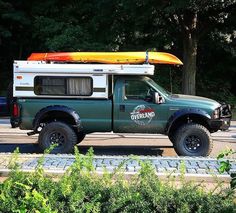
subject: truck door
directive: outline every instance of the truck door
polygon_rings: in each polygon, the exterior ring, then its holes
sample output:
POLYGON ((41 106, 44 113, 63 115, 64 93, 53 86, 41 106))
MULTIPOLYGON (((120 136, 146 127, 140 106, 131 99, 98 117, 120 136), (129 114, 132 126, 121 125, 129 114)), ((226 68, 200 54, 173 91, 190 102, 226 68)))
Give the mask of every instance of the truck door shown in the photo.
POLYGON ((113 102, 114 106, 113 110, 113 132, 121 132, 146 133, 163 133, 166 124, 167 108, 165 103, 159 104, 154 103, 152 99, 154 92, 158 92, 153 87, 148 84, 144 77, 124 77, 117 79, 115 86, 114 100, 113 102))

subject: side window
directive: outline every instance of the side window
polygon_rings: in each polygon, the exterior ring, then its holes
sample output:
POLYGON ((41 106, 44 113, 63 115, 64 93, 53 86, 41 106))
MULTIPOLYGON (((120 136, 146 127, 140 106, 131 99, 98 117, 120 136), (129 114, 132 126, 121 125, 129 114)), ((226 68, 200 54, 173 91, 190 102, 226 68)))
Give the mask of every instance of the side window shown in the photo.
POLYGON ((130 99, 135 100, 133 99, 140 100, 151 101, 152 99, 152 95, 154 91, 146 82, 139 80, 126 80, 125 83, 125 99, 129 100, 130 99))
POLYGON ((67 95, 75 95, 88 96, 92 95, 92 78, 85 77, 81 78, 83 77, 79 78, 67 78, 67 95))
POLYGON ((88 77, 64 77, 44 76, 36 76, 34 82, 34 91, 36 95, 58 95, 72 96, 76 95, 81 96, 88 96, 92 95, 92 87, 93 89, 92 82, 92 78, 88 77))

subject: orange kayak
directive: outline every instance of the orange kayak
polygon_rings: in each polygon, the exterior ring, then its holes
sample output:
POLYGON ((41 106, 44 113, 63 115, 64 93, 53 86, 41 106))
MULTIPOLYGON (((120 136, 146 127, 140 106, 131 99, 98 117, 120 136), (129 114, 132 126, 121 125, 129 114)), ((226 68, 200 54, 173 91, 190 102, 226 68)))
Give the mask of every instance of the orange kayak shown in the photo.
POLYGON ((166 64, 181 65, 183 64, 180 59, 179 59, 175 56, 171 54, 163 52, 60 52, 56 53, 32 53, 28 59, 30 61, 67 61, 71 62, 92 63, 117 64, 138 64, 148 62, 146 63, 157 64, 166 64))

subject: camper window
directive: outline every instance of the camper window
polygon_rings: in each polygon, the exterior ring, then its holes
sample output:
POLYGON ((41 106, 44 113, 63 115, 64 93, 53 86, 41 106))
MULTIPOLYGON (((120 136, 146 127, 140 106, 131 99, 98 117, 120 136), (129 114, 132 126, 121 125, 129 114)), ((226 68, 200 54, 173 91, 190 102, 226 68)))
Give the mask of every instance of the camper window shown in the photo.
POLYGON ((91 96, 92 94, 92 87, 93 89, 92 82, 92 78, 88 77, 64 77, 44 76, 36 76, 34 82, 34 91, 36 95, 51 95, 60 96, 58 95, 72 96, 76 95, 77 96, 91 96))

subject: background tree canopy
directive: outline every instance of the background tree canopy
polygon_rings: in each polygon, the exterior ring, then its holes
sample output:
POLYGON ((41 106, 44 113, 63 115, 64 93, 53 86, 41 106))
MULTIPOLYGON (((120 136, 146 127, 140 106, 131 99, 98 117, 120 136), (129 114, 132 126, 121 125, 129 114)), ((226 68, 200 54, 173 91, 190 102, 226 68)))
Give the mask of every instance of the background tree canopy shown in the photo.
POLYGON ((82 0, 43 0, 39 1, 17 0, 0 0, 0 60, 1 78, 0 90, 2 95, 12 78, 12 60, 26 59, 32 52, 61 51, 130 51, 134 50, 145 51, 151 48, 172 53, 176 55, 183 60, 184 66, 179 68, 168 66, 157 66, 158 73, 153 77, 167 89, 175 93, 181 93, 202 95, 221 100, 236 102, 236 18, 236 0, 158 0, 82 0))

